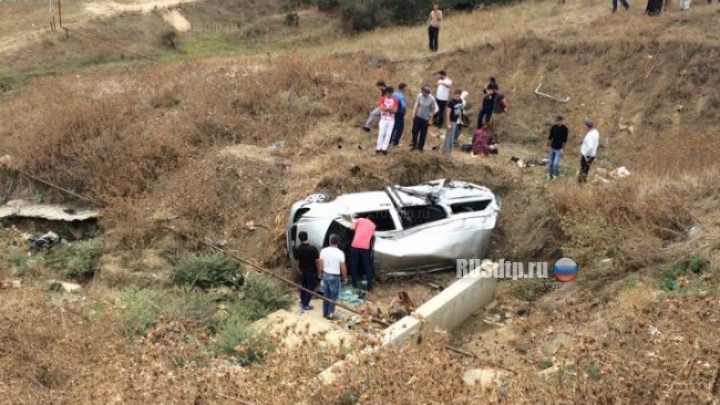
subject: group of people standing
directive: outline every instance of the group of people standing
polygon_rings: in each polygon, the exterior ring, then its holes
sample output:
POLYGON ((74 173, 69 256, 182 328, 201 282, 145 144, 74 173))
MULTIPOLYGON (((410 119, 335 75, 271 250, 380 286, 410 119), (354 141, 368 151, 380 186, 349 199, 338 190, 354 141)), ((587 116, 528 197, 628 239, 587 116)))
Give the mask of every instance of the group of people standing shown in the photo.
MULTIPOLYGON (((321 292, 326 299, 323 303, 323 316, 328 319, 333 319, 335 310, 335 302, 338 300, 342 284, 347 282, 348 270, 345 253, 338 246, 340 242, 339 236, 335 234, 330 235, 328 241, 329 245, 320 251, 309 243, 309 235, 302 230, 298 235, 301 244, 293 250, 293 257, 297 262, 301 277, 300 306, 303 311, 309 311, 314 309, 310 304, 312 295, 318 288, 318 280, 322 281, 321 292)), ((353 288, 361 288, 360 274, 364 275, 365 281, 364 290, 368 292, 372 290, 374 275, 371 257, 372 242, 376 226, 371 220, 366 218, 354 217, 350 226, 354 233, 350 250, 350 272, 353 288)))
MULTIPOLYGON (((434 97, 430 85, 421 86, 419 95, 412 105, 411 119, 412 123, 410 149, 423 153, 429 129, 433 126, 446 130, 441 150, 443 154, 451 154, 453 147, 459 146, 458 142, 462 129, 470 125, 467 116, 467 100, 468 92, 460 89, 452 89, 453 83, 444 69, 436 72, 437 86, 434 97)), ((375 83, 381 94, 379 101, 362 128, 367 132, 371 132, 371 127, 376 117, 380 117, 378 136, 376 146, 376 154, 387 155, 390 146, 399 146, 404 129, 404 124, 409 105, 407 98, 407 83, 399 83, 397 91, 382 80, 375 83)), ((495 78, 491 78, 488 84, 483 90, 483 99, 477 122, 477 130, 490 131, 488 126, 494 114, 507 112, 507 104, 495 78)), ((492 148, 486 148, 488 153, 492 148)))
MULTIPOLYGON (((547 178, 554 181, 559 175, 561 159, 564 153, 565 147, 568 139, 569 131, 564 122, 564 116, 557 116, 555 124, 551 127, 546 146, 548 155, 548 171, 547 178)), ((585 120, 584 124, 586 132, 580 151, 580 172, 578 178, 578 183, 586 183, 590 168, 596 157, 599 144, 599 131, 595 128, 595 124, 590 120, 585 120)))

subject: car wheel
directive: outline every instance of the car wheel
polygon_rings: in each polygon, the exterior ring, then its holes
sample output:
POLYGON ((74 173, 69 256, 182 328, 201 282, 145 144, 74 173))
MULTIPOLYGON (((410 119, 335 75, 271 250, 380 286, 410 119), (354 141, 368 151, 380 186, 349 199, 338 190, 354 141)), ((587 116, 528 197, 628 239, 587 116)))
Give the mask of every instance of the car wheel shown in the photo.
POLYGON ((329 196, 325 194, 313 194, 305 198, 305 201, 311 203, 316 203, 325 202, 329 200, 329 196))

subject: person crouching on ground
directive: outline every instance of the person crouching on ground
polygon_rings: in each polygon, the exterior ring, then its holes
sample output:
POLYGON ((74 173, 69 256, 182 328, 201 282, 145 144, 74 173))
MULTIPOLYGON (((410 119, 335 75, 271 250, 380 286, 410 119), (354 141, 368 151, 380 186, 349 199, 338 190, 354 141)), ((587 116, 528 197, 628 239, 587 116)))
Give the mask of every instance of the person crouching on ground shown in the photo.
POLYGON ((351 227, 354 231, 354 236, 351 244, 350 259, 350 269, 352 286, 357 289, 360 288, 360 284, 358 275, 361 268, 365 276, 366 282, 366 291, 371 291, 374 277, 371 256, 371 243, 377 226, 370 219, 364 218, 359 218, 355 216, 351 227))
POLYGON ((321 250, 319 258, 318 266, 323 275, 322 279, 324 286, 323 296, 329 300, 324 300, 323 305, 323 317, 327 319, 334 319, 335 303, 338 300, 341 286, 341 282, 347 282, 347 269, 345 259, 345 254, 338 248, 339 238, 336 234, 332 234, 329 239, 329 246, 321 250))
POLYGON ((398 100, 393 97, 394 88, 387 86, 383 92, 383 96, 379 102, 379 107, 381 111, 381 116, 379 126, 378 138, 376 148, 376 153, 387 155, 391 137, 395 123, 395 113, 398 108, 398 100))
POLYGON ((318 265, 319 253, 317 248, 309 244, 307 232, 301 231, 298 235, 301 244, 294 249, 293 254, 294 258, 298 261, 298 267, 301 277, 301 285, 303 289, 300 290, 300 305, 302 310, 309 311, 314 308, 309 305, 312 297, 309 291, 316 292, 318 280, 322 275, 318 270, 318 265))
POLYGON ((597 129, 595 129, 592 121, 586 119, 585 126, 587 131, 581 147, 581 168, 577 183, 586 183, 590 168, 591 165, 595 159, 599 142, 599 133, 597 129))
MULTIPOLYGON (((375 118, 380 116, 381 114, 379 107, 375 107, 369 115, 367 120, 365 124, 364 124, 362 128, 366 133, 371 131, 372 124, 375 118)), ((380 92, 381 98, 384 94, 384 91, 386 87, 385 81, 379 80, 381 81, 376 82, 376 86, 380 92)))
POLYGON ((461 98, 462 91, 459 89, 455 89, 452 100, 448 103, 445 114, 446 116, 447 129, 442 148, 442 154, 451 154, 456 137, 456 134, 460 129, 463 122, 463 102, 461 98))
POLYGON ((468 152, 472 152, 473 155, 478 155, 487 156, 491 154, 497 154, 498 150, 496 146, 492 144, 492 134, 489 128, 489 123, 484 123, 481 127, 475 131, 472 140, 472 144, 463 145, 463 151, 468 152))
POLYGON ((561 116, 556 116, 556 123, 551 128, 547 143, 548 159, 548 173, 547 178, 553 180, 557 178, 559 174, 560 161, 568 138, 568 129, 563 122, 564 118, 561 116))

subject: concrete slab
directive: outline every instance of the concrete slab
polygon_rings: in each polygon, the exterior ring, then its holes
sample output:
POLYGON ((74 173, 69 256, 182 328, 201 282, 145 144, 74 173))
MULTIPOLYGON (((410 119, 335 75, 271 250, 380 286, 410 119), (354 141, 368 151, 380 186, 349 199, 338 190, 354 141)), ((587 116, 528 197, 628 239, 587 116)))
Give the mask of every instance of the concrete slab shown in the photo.
POLYGON ((35 204, 25 200, 11 200, 4 206, 0 208, 0 218, 9 218, 13 217, 28 218, 37 218, 55 221, 83 221, 100 217, 100 212, 92 209, 77 209, 67 206, 61 205, 39 204, 35 204))

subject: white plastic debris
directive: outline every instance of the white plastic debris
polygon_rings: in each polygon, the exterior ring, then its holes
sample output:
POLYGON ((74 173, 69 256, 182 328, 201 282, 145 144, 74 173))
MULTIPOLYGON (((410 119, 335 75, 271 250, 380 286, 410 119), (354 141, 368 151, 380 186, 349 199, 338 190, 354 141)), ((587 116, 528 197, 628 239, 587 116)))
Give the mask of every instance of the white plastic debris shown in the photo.
POLYGON ((658 337, 660 337, 662 334, 657 327, 654 326, 650 326, 649 332, 651 336, 658 337))
POLYGON ((623 166, 616 169, 617 176, 620 178, 625 178, 630 176, 630 171, 624 166, 623 166))

